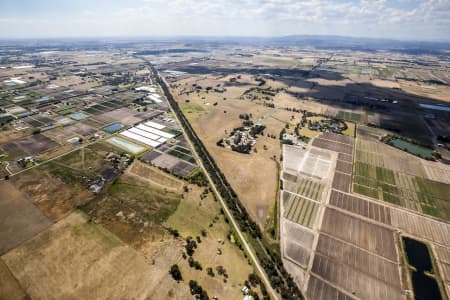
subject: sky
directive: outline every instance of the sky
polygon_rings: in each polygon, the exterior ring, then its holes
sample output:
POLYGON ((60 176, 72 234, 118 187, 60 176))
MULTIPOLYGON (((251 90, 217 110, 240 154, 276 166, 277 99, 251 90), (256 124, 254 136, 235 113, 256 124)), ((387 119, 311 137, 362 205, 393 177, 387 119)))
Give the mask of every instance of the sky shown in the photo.
POLYGON ((187 36, 265 36, 308 35, 333 35, 411 40, 441 40, 450 41, 450 0, 217 0, 213 1, 201 0, 0 0, 0 38, 118 37, 187 36))

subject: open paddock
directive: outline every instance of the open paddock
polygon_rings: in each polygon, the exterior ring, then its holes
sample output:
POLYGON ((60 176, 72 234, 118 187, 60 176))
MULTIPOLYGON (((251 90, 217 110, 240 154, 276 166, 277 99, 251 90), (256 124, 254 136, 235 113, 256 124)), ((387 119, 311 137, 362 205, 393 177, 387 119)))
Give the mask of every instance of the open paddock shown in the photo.
POLYGON ((0 195, 5 195, 0 202, 0 255, 1 255, 25 241, 31 238, 46 228, 51 225, 51 221, 21 192, 8 181, 4 181, 3 183, 0 183, 0 195))
POLYGON ((77 207, 91 200, 94 196, 85 188, 77 184, 71 185, 66 184, 56 175, 50 172, 48 165, 29 170, 11 178, 10 182, 19 190, 24 194, 48 217, 54 221, 59 220, 72 212, 77 207))
POLYGON ((0 259, 0 299, 7 300, 19 300, 26 299, 28 297, 23 289, 20 285, 17 280, 10 271, 1 258, 0 259))
POLYGON ((143 163, 136 160, 132 165, 132 166, 128 168, 127 172, 133 175, 137 176, 142 180, 148 181, 154 184, 160 185, 164 187, 178 191, 181 191, 183 185, 182 181, 156 168, 143 163))
POLYGON ((105 122, 94 117, 90 117, 90 118, 80 121, 79 123, 85 124, 91 127, 98 129, 105 126, 106 125, 110 123, 105 122))
POLYGON ((59 127, 43 132, 42 135, 43 135, 59 143, 60 144, 66 144, 68 139, 74 136, 73 132, 69 130, 67 130, 67 127, 59 127))
MULTIPOLYGON (((186 298, 190 291, 184 286, 177 285, 168 272, 170 265, 176 263, 181 257, 181 245, 168 247, 154 258, 154 265, 147 261, 144 256, 125 244, 114 235, 102 227, 88 222, 85 216, 78 212, 72 214, 32 239, 1 257, 22 286, 26 287, 26 292, 32 299, 59 299, 63 298, 82 299, 92 298, 101 299, 123 299, 127 298, 140 299, 153 298, 152 295, 158 291, 163 283, 167 290, 173 290, 174 296, 181 298, 186 298)), ((160 295, 162 299, 168 295, 160 295)))
POLYGON ((375 254, 385 257, 385 258, 395 262, 398 260, 394 235, 394 231, 378 225, 351 216, 331 208, 326 208, 324 216, 321 231, 331 236, 353 244, 375 254))
POLYGON ((72 133, 72 135, 80 135, 84 137, 87 137, 93 135, 97 130, 94 128, 88 125, 81 123, 76 123, 74 124, 64 128, 64 130, 66 130, 72 133))

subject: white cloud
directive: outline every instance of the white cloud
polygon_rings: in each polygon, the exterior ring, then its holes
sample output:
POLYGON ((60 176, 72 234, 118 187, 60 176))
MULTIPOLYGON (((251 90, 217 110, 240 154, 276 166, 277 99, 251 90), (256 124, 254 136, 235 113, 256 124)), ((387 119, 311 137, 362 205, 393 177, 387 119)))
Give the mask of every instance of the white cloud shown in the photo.
MULTIPOLYGON (((92 27, 79 26, 80 35, 87 34, 93 35, 106 32, 110 35, 179 35, 239 35, 330 34, 424 39, 429 38, 450 38, 450 0, 291 0, 137 0, 129 2, 128 7, 117 7, 113 9, 98 8, 84 11, 72 18, 55 20, 54 24, 59 22, 62 26, 55 25, 55 28, 49 28, 45 31, 59 35, 63 33, 59 28, 65 28, 64 23, 68 24, 79 23, 84 20, 92 27)), ((5 26, 1 26, 0 35, 5 31, 5 26)), ((42 22, 35 20, 43 27, 42 22)), ((9 23, 3 20, 2 24, 9 23)))

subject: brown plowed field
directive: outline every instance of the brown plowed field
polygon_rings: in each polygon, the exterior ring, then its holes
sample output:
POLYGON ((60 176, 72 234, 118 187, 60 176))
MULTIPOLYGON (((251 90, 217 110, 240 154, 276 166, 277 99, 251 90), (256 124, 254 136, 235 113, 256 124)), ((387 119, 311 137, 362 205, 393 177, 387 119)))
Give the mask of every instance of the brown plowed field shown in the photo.
POLYGON ((341 191, 348 192, 350 191, 351 176, 350 175, 338 172, 335 172, 333 180, 332 185, 333 188, 341 191))
POLYGON ((333 209, 327 208, 324 215, 321 231, 341 240, 351 243, 356 246, 360 247, 388 259, 396 262, 398 260, 394 236, 394 231, 351 216, 333 209))
POLYGON ((330 198, 330 204, 353 213, 363 216, 382 223, 389 225, 391 225, 391 209, 388 207, 374 203, 358 197, 342 193, 338 191, 332 190, 330 198))

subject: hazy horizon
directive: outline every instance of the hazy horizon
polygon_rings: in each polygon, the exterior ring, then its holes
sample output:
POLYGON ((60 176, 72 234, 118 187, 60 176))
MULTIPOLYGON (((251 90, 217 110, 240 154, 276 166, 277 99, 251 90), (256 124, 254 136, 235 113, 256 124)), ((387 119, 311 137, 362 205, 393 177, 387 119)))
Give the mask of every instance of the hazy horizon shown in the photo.
POLYGON ((92 38, 105 37, 109 38, 180 37, 279 37, 293 35, 334 36, 420 41, 450 41, 450 0, 392 0, 315 0, 307 1, 285 0, 219 0, 215 1, 197 0, 179 0, 87 1, 25 0, 19 1, 5 0, 0 3, 0 39, 75 38, 92 38))

